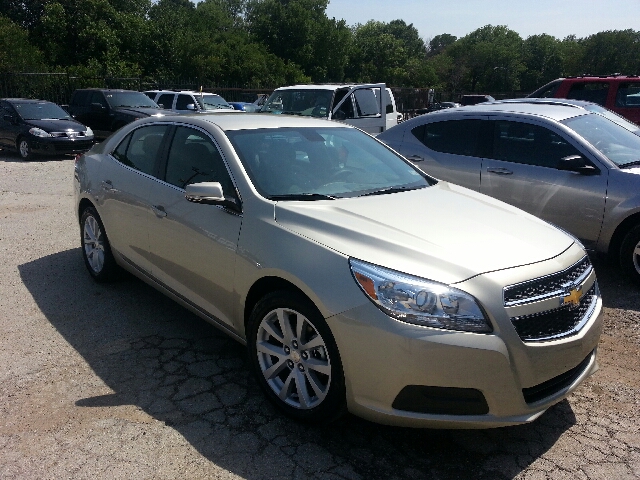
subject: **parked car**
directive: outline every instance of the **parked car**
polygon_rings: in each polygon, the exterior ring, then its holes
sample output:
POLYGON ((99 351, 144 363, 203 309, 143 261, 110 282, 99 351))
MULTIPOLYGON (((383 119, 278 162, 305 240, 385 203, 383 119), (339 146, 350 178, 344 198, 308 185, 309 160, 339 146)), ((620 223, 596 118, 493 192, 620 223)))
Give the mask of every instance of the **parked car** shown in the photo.
POLYGON ((495 101, 495 98, 489 95, 477 94, 469 94, 467 95, 462 95, 459 103, 463 106, 472 105, 485 102, 491 102, 495 101))
POLYGON ((227 102, 224 98, 217 94, 205 92, 164 90, 150 90, 143 93, 163 108, 171 110, 176 113, 184 113, 197 112, 202 113, 228 111, 233 111, 234 107, 227 102))
POLYGON ((103 139, 123 126, 137 119, 149 116, 158 116, 172 113, 171 111, 162 109, 154 102, 141 92, 129 90, 107 89, 78 89, 73 92, 71 101, 67 109, 74 118, 91 128, 94 132, 96 138, 103 139))
POLYGON ((636 281, 640 279, 640 137, 602 114, 581 106, 551 102, 506 101, 435 112, 408 121, 378 137, 383 141, 435 177, 455 183, 507 202, 571 232, 590 250, 607 254, 618 261, 623 271, 636 281))
POLYGON ((533 98, 547 98, 551 97, 584 100, 596 103, 613 111, 635 123, 640 125, 640 77, 636 75, 632 76, 618 75, 611 75, 607 76, 584 76, 560 78, 548 83, 527 96, 533 98))
POLYGON ((234 109, 239 110, 245 111, 250 113, 259 111, 264 103, 269 96, 265 94, 259 94, 257 98, 254 102, 229 102, 233 107, 234 109))
POLYGON ((262 390, 277 407, 295 419, 322 422, 337 418, 345 409, 376 422, 408 426, 489 427, 530 422, 566 396, 597 369, 596 350, 602 326, 602 304, 594 271, 583 248, 572 236, 512 206, 464 188, 431 178, 374 138, 350 126, 325 120, 278 115, 218 114, 147 118, 130 124, 77 160, 75 167, 75 209, 80 227, 82 252, 89 274, 98 282, 111 280, 123 267, 248 346, 250 365, 262 390))
POLYGON ((2 98, 0 102, 0 148, 11 150, 18 152, 23 160, 31 159, 34 154, 68 154, 81 153, 91 148, 94 138, 92 130, 74 119, 58 105, 49 101, 19 98, 2 98))
POLYGON ((260 113, 283 114, 306 116, 336 120, 355 126, 374 135, 379 133, 397 124, 401 116, 396 108, 395 99, 391 90, 384 84, 351 84, 347 85, 327 84, 315 84, 313 85, 296 85, 278 88, 271 95, 260 109, 260 113))

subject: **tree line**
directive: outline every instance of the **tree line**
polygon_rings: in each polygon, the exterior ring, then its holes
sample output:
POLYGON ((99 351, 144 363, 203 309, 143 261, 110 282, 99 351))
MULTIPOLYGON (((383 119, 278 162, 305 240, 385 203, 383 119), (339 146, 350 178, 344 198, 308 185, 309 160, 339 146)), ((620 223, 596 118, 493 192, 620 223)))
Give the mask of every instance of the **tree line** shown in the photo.
POLYGON ((95 77, 198 78, 214 84, 256 88, 307 82, 383 82, 396 87, 432 88, 450 92, 496 92, 531 91, 557 77, 586 74, 603 75, 615 73, 640 74, 640 32, 629 29, 599 32, 584 38, 572 36, 560 39, 544 34, 524 38, 506 26, 486 25, 460 38, 445 33, 424 39, 413 25, 400 20, 386 22, 372 21, 351 26, 326 14, 328 0, 205 0, 195 3, 187 0, 0 0, 0 72, 66 72, 74 75, 95 77))

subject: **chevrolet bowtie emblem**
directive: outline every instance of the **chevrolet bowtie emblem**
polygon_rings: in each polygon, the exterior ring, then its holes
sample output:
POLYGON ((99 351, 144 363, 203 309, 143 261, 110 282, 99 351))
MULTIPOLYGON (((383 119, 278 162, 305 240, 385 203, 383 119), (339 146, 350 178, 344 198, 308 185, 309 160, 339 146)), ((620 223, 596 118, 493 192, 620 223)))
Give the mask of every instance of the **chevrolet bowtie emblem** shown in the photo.
POLYGON ((581 291, 577 289, 572 289, 569 293, 569 294, 563 297, 563 305, 570 305, 574 307, 579 305, 581 296, 581 291))

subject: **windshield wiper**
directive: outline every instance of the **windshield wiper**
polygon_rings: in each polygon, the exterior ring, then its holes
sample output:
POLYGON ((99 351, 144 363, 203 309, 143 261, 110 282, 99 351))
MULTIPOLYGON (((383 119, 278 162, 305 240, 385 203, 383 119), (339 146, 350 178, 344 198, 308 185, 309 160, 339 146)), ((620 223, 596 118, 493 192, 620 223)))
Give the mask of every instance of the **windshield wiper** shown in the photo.
POLYGON ((409 186, 395 187, 390 187, 378 190, 360 195, 361 197, 366 196, 389 194, 425 188, 428 185, 421 185, 419 186, 415 186, 407 187, 409 186))
POLYGON ((324 194, 312 193, 298 193, 300 194, 277 195, 273 195, 268 198, 274 200, 301 200, 305 201, 326 200, 334 200, 338 198, 334 196, 324 194))
POLYGON ((620 165, 619 164, 619 168, 626 168, 628 167, 640 165, 640 159, 638 160, 637 160, 620 165))

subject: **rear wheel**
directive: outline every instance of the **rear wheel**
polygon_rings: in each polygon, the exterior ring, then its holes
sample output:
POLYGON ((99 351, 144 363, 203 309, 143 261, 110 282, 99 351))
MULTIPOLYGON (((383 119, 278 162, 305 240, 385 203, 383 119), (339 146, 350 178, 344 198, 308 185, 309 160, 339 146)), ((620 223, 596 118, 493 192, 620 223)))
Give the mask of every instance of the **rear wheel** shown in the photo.
POLYGON ((16 143, 16 147, 18 152, 20 156, 23 160, 30 160, 33 156, 30 145, 27 139, 21 136, 16 143))
POLYGON ((93 278, 99 283, 116 280, 119 268, 115 262, 105 230, 97 211, 92 207, 88 207, 82 213, 80 222, 81 232, 82 252, 85 265, 93 278))
POLYGON ((294 419, 313 423, 332 421, 346 411, 344 376, 338 350, 328 325, 312 303, 301 295, 285 291, 268 294, 257 303, 251 315, 248 328, 249 360, 258 382, 269 399, 279 408, 294 419))
POLYGON ((637 225, 627 233, 622 243, 620 250, 620 255, 619 259, 621 268, 625 274, 636 282, 640 284, 640 225, 637 225))

